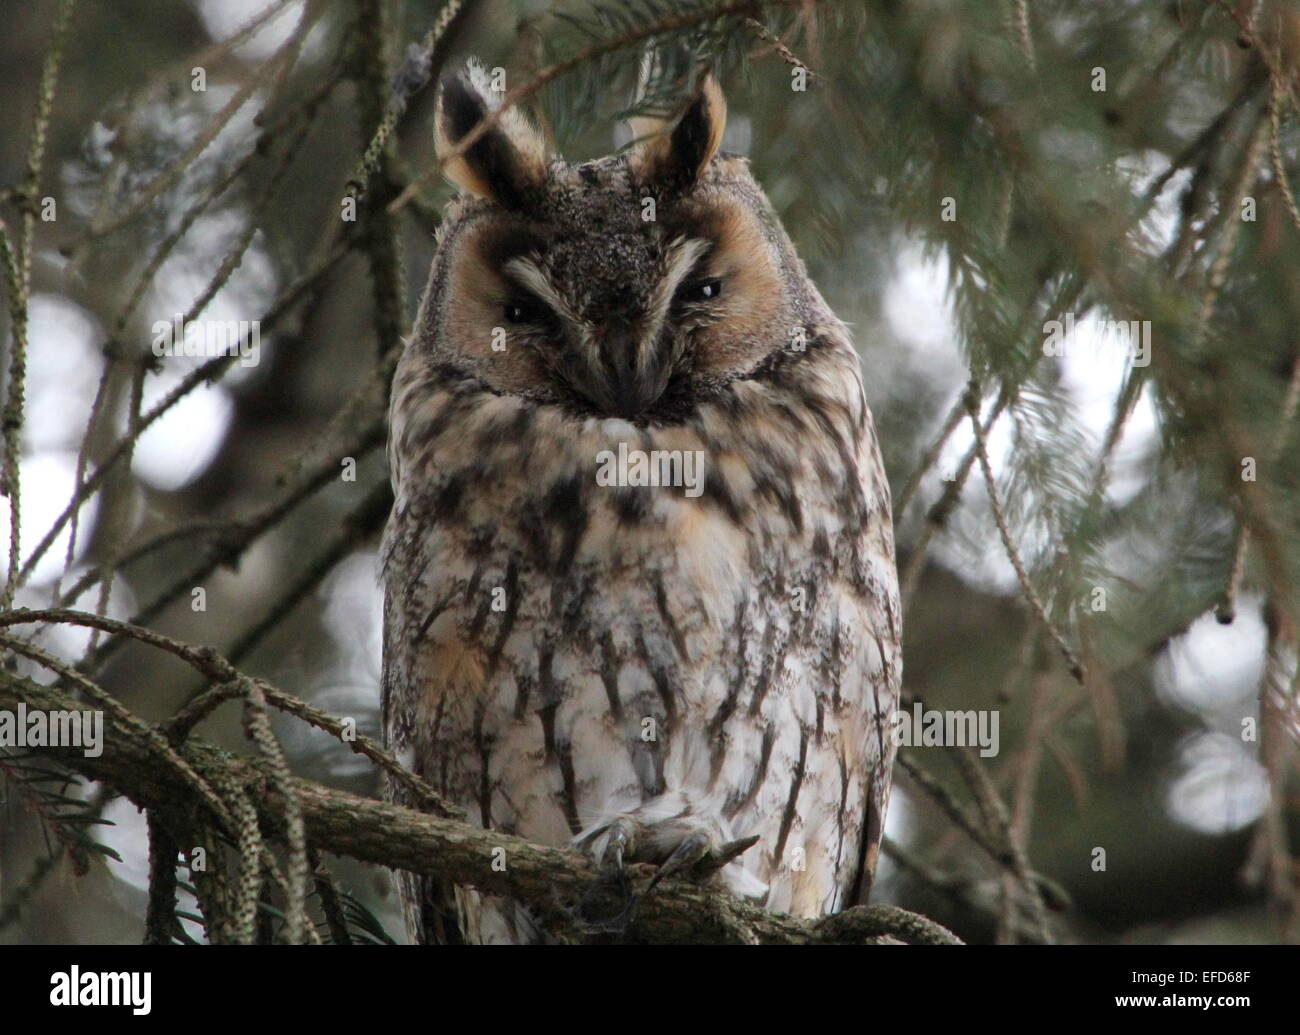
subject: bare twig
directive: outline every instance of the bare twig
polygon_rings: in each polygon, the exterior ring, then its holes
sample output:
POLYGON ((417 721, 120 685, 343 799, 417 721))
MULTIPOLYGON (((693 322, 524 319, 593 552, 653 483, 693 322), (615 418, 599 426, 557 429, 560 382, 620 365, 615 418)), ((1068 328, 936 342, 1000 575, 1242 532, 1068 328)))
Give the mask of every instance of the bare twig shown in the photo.
POLYGON ((1014 570, 1023 594, 1031 609, 1061 653, 1072 676, 1082 683, 1084 679, 1084 670, 1075 653, 1047 614, 1046 609, 1030 579, 1010 534, 997 492, 996 483, 988 456, 984 430, 981 424, 977 389, 973 385, 966 395, 966 404, 975 437, 975 449, 982 472, 994 519, 1007 556, 1014 570))

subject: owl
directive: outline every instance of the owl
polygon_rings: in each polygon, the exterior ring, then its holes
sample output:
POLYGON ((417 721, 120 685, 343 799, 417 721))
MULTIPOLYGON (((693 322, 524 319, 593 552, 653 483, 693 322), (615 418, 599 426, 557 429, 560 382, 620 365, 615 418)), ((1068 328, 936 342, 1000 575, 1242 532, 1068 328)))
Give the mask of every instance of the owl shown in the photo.
MULTIPOLYGON (((889 490, 852 340, 816 289, 744 158, 720 151, 726 104, 713 76, 705 76, 677 117, 636 126, 636 143, 617 155, 573 165, 554 157, 521 112, 508 110, 461 155, 450 150, 499 103, 474 66, 443 79, 436 104, 436 145, 459 192, 444 214, 425 292, 392 385, 389 454, 395 501, 380 551, 385 591, 382 723, 388 744, 401 760, 485 828, 589 852, 609 875, 637 862, 712 882, 774 910, 813 918, 865 900, 877 861, 895 754, 890 720, 899 695, 901 630, 889 490), (728 862, 735 841, 758 840, 728 862)), ((549 937, 518 902, 405 874, 399 884, 409 935, 417 942, 536 942, 549 937)))

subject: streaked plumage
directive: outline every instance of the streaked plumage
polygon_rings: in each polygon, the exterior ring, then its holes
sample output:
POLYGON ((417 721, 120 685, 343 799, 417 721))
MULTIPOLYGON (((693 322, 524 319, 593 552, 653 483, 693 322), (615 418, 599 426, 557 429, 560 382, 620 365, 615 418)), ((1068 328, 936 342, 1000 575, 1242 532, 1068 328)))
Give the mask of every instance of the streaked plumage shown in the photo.
MULTIPOLYGON (((384 728, 391 747, 480 824, 558 846, 576 839, 600 856, 610 820, 631 812, 642 836, 628 857, 660 862, 693 833, 713 844, 753 834, 762 841, 722 871, 726 885, 780 910, 813 916, 851 905, 871 883, 894 758, 889 722, 900 680, 900 630, 889 493, 852 343, 811 282, 743 159, 715 153, 724 119, 721 96, 710 81, 674 126, 630 153, 576 166, 543 159, 543 147, 520 117, 507 119, 447 170, 470 194, 448 206, 421 311, 392 386, 390 457, 396 501, 385 539, 384 728), (683 486, 598 485, 598 455, 628 450, 702 450, 703 488, 693 499, 683 486), (643 220, 645 197, 655 198, 655 220, 643 220)), ((402 887, 411 935, 418 940, 520 941, 538 937, 530 918, 510 903, 407 878, 402 887)), ((444 82, 438 106, 440 147, 451 147, 491 103, 469 75, 444 82)))

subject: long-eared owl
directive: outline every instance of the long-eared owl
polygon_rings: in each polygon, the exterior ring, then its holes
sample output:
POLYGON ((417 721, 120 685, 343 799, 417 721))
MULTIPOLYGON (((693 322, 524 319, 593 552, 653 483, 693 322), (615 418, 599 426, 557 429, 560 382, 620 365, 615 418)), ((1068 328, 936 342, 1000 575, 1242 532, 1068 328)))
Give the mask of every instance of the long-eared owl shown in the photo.
MULTIPOLYGON (((396 499, 381 554, 386 593, 382 724, 398 757, 481 825, 552 845, 576 844, 610 867, 640 861, 697 874, 722 846, 756 835, 759 842, 714 872, 726 888, 780 911, 815 917, 865 900, 879 851, 894 753, 890 724, 901 679, 901 633, 889 490, 849 333, 822 299, 744 159, 719 151, 726 106, 714 79, 706 76, 676 119, 637 126, 637 142, 621 154, 575 165, 554 158, 523 115, 512 109, 444 168, 461 193, 446 209, 425 294, 393 382, 389 454, 396 499)), ((413 941, 537 941, 545 935, 518 903, 405 874, 400 889, 413 941)), ((436 107, 436 139, 443 158, 498 102, 474 67, 443 80, 436 107)))

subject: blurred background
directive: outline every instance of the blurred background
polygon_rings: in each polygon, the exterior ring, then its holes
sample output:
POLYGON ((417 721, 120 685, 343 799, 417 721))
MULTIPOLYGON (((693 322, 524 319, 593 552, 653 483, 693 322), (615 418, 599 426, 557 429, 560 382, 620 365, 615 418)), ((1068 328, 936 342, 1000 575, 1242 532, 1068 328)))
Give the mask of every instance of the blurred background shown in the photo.
MULTIPOLYGON (((1296 404, 1300 324, 1300 225, 1290 185, 1300 182, 1300 14, 1283 0, 795 2, 738 6, 664 0, 608 4, 489 1, 464 4, 433 63, 477 55, 514 87, 586 45, 607 48, 525 101, 571 161, 621 147, 640 50, 626 41, 678 14, 689 24, 662 31, 720 70, 730 109, 725 148, 746 154, 830 306, 853 328, 893 487, 905 610, 905 690, 928 708, 997 710, 1001 749, 985 760, 940 747, 903 749, 875 899, 922 911, 971 941, 1262 942, 1296 940, 1295 581, 1300 558, 1296 404), (999 509, 995 514, 963 396, 973 379, 999 509), (1118 320, 1146 327, 1149 366, 1115 346, 1118 320)), ((1 330, 8 397, 20 311, 25 342, 25 413, 10 456, 22 489, 17 606, 94 609, 224 651, 244 669, 377 736, 381 632, 376 543, 388 505, 383 418, 387 375, 423 288, 446 186, 433 170, 429 89, 402 112, 353 222, 344 220, 346 190, 389 102, 391 76, 446 5, 422 0, 87 0, 5 3, 0 50, 0 214, 17 248, 31 212, 30 288, 8 283, 1 330), (156 323, 180 318, 261 322, 257 364, 152 354, 156 323), (36 191, 25 190, 43 76, 61 12, 68 18, 36 191)), ((81 876, 0 755, 0 942, 138 942, 149 874, 145 817, 128 801, 82 783, 64 792, 104 810, 92 837, 108 847, 81 876)), ((146 720, 162 720, 204 687, 191 670, 155 649, 60 625, 12 630, 87 672, 146 720)), ((274 723, 296 773, 362 794, 380 793, 376 770, 325 734, 280 716, 274 723)), ((403 938, 389 872, 331 858, 334 876, 395 940, 403 938)), ((226 706, 196 730, 231 751, 248 751, 236 707, 226 706)), ((41 683, 59 677, 26 658, 8 664, 41 683)))

